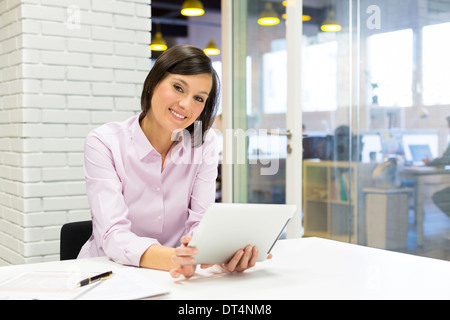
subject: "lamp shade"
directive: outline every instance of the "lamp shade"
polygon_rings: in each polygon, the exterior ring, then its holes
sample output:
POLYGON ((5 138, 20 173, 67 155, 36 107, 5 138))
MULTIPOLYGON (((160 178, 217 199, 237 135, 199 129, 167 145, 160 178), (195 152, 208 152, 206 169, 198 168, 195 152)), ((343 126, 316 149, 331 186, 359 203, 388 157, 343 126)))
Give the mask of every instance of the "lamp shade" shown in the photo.
POLYGON ((187 16, 200 16, 204 14, 205 13, 203 5, 201 1, 197 0, 185 0, 182 6, 181 14, 187 16))
POLYGON ((155 36, 150 46, 152 51, 164 51, 167 49, 167 45, 165 41, 162 37, 162 33, 158 31, 158 32, 155 33, 155 36))
POLYGON ((327 32, 336 32, 341 30, 342 28, 338 21, 335 19, 333 10, 330 10, 327 17, 324 21, 321 27, 321 30, 327 32))
POLYGON ((211 38, 209 42, 205 48, 204 51, 206 55, 216 55, 220 54, 220 51, 217 46, 214 42, 215 41, 211 38))
POLYGON ((275 10, 274 10, 271 2, 267 2, 265 5, 265 9, 261 13, 258 22, 260 25, 267 26, 279 24, 280 20, 278 17, 278 15, 275 10))

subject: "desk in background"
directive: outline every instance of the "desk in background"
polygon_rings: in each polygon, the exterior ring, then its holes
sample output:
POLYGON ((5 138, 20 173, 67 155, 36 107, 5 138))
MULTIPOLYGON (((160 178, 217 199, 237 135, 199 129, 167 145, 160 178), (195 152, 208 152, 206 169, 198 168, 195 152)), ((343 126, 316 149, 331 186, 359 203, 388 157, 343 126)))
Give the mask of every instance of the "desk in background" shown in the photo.
MULTIPOLYGON (((189 279, 172 279, 168 272, 145 269, 137 269, 140 273, 151 281, 168 289, 171 293, 158 299, 195 300, 219 300, 263 299, 267 300, 290 299, 450 299, 450 262, 415 256, 318 238, 304 238, 292 240, 280 240, 273 249, 274 258, 259 264, 247 272, 230 274, 219 271, 218 267, 202 270, 198 268, 196 275, 189 279)), ((124 267, 104 257, 97 258, 0 267, 0 283, 23 272, 30 271, 71 271, 86 272, 111 270, 116 271, 124 267)))

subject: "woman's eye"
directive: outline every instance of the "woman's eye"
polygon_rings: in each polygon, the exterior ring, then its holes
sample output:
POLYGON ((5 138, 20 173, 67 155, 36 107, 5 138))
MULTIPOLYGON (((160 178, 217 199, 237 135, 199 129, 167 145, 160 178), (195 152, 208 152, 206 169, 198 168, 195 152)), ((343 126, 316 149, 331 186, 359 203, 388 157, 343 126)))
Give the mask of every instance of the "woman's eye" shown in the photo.
POLYGON ((183 92, 183 90, 181 86, 175 84, 174 86, 175 90, 180 91, 178 92, 183 92))
POLYGON ((204 101, 204 99, 200 97, 195 97, 195 100, 201 103, 205 102, 204 101))

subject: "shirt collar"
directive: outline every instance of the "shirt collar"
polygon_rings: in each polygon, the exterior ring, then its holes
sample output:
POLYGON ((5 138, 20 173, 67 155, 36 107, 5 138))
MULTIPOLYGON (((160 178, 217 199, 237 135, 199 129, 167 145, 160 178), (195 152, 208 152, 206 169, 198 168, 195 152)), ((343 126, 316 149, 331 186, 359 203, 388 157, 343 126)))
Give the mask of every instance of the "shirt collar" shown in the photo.
MULTIPOLYGON (((139 160, 143 159, 150 154, 159 155, 145 135, 140 125, 140 120, 144 117, 143 112, 138 116, 136 116, 134 121, 132 122, 130 130, 131 137, 135 144, 139 160)), ((173 133, 172 139, 174 142, 172 149, 185 152, 189 148, 191 148, 191 142, 190 135, 186 129, 177 133, 173 133), (187 135, 189 134, 189 138, 187 135)))

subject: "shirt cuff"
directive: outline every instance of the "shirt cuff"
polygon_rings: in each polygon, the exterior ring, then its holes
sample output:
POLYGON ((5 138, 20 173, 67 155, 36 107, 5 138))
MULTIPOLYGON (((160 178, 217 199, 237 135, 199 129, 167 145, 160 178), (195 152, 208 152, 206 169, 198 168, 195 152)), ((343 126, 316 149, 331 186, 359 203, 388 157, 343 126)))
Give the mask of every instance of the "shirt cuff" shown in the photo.
POLYGON ((123 250, 123 254, 117 259, 112 259, 116 262, 124 265, 128 265, 138 267, 140 266, 140 261, 142 256, 148 248, 152 245, 157 244, 159 245, 159 243, 156 239, 140 237, 132 240, 123 250))

